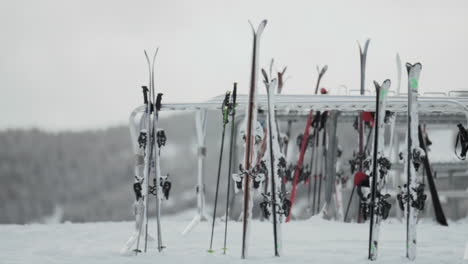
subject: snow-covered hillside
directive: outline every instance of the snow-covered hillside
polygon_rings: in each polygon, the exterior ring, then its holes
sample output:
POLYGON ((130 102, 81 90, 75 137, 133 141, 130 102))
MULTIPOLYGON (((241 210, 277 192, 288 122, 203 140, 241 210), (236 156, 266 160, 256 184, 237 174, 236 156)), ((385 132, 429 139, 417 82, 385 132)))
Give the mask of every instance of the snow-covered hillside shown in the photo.
MULTIPOLYGON (((215 253, 208 253, 210 222, 203 222, 185 237, 181 237, 181 232, 190 219, 190 215, 185 214, 163 218, 163 241, 167 247, 162 253, 158 253, 154 245, 150 244, 151 248, 150 252, 132 256, 123 256, 118 253, 133 230, 133 222, 109 222, 78 224, 71 223, 44 225, 0 225, 0 263, 88 263, 111 264, 124 263, 282 263, 369 263, 367 259, 368 224, 346 224, 314 218, 306 221, 295 221, 283 225, 285 254, 280 258, 273 257, 272 227, 270 223, 257 221, 253 223, 250 256, 247 261, 240 260, 241 232, 241 223, 229 222, 227 255, 222 255, 223 233, 223 222, 216 224, 214 244, 215 253)), ((468 237, 468 221, 451 222, 448 228, 436 225, 432 222, 421 223, 418 227, 419 245, 416 263, 463 263, 463 256, 468 237)), ((405 259, 405 225, 393 219, 382 224, 379 257, 377 263, 411 263, 405 259)), ((150 221, 150 230, 155 231, 155 221, 150 221)))

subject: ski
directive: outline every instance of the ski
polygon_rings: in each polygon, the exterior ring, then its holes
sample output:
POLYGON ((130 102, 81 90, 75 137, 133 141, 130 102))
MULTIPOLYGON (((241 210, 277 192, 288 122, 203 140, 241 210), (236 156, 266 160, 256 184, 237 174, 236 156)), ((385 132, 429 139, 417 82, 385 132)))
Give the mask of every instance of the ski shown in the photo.
POLYGON ((428 151, 428 143, 427 145, 428 137, 424 132, 421 126, 419 126, 418 131, 419 146, 421 147, 425 154, 422 158, 422 160, 430 192, 434 210, 435 215, 438 223, 443 226, 448 226, 448 224, 442 207, 440 201, 436 186, 434 180, 434 176, 431 165, 429 160, 428 151))
MULTIPOLYGON (((318 110, 312 124, 314 128, 311 147, 312 147, 311 160, 309 166, 310 170, 310 174, 308 182, 308 204, 310 207, 311 193, 311 180, 315 181, 314 182, 312 207, 308 209, 313 216, 316 211, 317 182, 319 177, 318 173, 319 173, 318 169, 322 164, 318 161, 319 157, 319 153, 318 150, 319 146, 320 132, 322 129, 322 117, 325 112, 321 114, 318 110), (312 175, 312 171, 314 171, 313 178, 312 175)), ((315 89, 315 95, 317 95, 319 90, 321 80, 328 69, 327 64, 321 68, 317 66, 317 70, 318 76, 315 89)), ((320 89, 321 94, 326 94, 327 92, 325 88, 320 89)), ((325 137, 325 132, 323 132, 323 137, 325 137)), ((321 180, 320 182, 320 189, 321 187, 321 180)))
MULTIPOLYGON (((279 257, 282 253, 282 237, 281 224, 283 215, 289 212, 289 201, 284 199, 284 195, 281 189, 281 184, 282 174, 284 174, 285 164, 285 160, 282 154, 278 139, 278 133, 276 127, 276 122, 274 104, 274 92, 277 85, 277 80, 275 79, 269 81, 266 72, 262 70, 264 77, 264 82, 267 91, 268 109, 267 117, 268 135, 268 157, 270 165, 268 174, 270 182, 270 193, 266 194, 265 198, 267 198, 267 203, 271 208, 273 226, 274 248, 274 254, 279 257)), ((267 204, 263 203, 263 208, 267 204)), ((268 213, 265 217, 268 218, 268 213)))
POLYGON ((317 111, 312 125, 314 129, 312 148, 311 160, 310 165, 311 175, 309 184, 308 201, 309 206, 310 204, 310 198, 311 182, 313 179, 313 193, 312 204, 310 210, 311 215, 314 215, 316 210, 317 183, 318 179, 318 169, 320 165, 319 162, 319 153, 320 135, 320 131, 319 127, 321 115, 320 111, 317 111))
POLYGON ((317 213, 319 213, 321 209, 320 208, 321 201, 322 185, 322 181, 324 181, 326 176, 327 160, 327 140, 326 123, 328 116, 328 111, 324 111, 321 115, 320 121, 319 132, 322 131, 322 147, 321 152, 322 152, 320 156, 321 160, 317 165, 321 166, 320 167, 318 178, 319 184, 318 183, 317 204, 317 213))
POLYGON ((161 203, 163 199, 168 199, 171 188, 171 183, 168 179, 169 175, 162 175, 161 170, 160 155, 161 147, 165 145, 167 139, 164 130, 158 128, 157 126, 159 118, 159 112, 161 108, 162 93, 158 93, 156 99, 154 109, 154 115, 153 130, 156 132, 154 136, 156 141, 154 145, 154 159, 153 163, 155 172, 155 176, 153 180, 153 185, 151 189, 151 193, 156 196, 156 213, 157 235, 157 248, 160 253, 165 247, 162 241, 161 214, 161 203))
POLYGON ((289 222, 291 218, 292 212, 292 207, 295 201, 297 189, 297 183, 298 185, 300 175, 302 171, 302 166, 305 154, 309 140, 308 140, 313 117, 313 110, 310 110, 310 111, 308 115, 306 124, 304 132, 301 140, 299 156, 297 163, 294 170, 294 174, 291 193, 290 198, 291 206, 289 207, 289 211, 287 215, 286 222, 289 222))
MULTIPOLYGON (((165 145, 166 140, 166 136, 163 130, 158 129, 159 113, 161 108, 162 92, 156 95, 155 88, 154 68, 155 64, 155 60, 159 49, 156 49, 151 62, 146 49, 144 52, 148 65, 149 75, 149 102, 148 125, 148 138, 149 144, 146 145, 148 149, 146 153, 147 157, 146 164, 147 168, 145 168, 147 174, 147 178, 145 186, 146 190, 144 191, 147 195, 152 194, 156 196, 156 214, 157 236, 157 248, 160 253, 163 249, 161 221, 160 220, 161 202, 163 198, 168 199, 171 187, 171 183, 168 179, 168 175, 161 176, 160 157, 160 148, 165 145), (150 181, 151 171, 154 174, 153 185, 150 185, 150 181)), ((146 212, 145 219, 145 253, 147 249, 148 235, 148 215, 146 212)), ((146 199, 145 203, 146 211, 147 213, 149 199, 146 199)))
POLYGON ((384 147, 384 141, 386 105, 386 101, 387 93, 390 87, 391 82, 387 79, 380 85, 374 81, 374 83, 376 90, 376 103, 375 120, 374 139, 373 154, 371 182, 371 195, 368 210, 370 217, 369 246, 369 254, 368 258, 371 260, 376 260, 379 246, 379 232, 381 221, 388 217, 391 205, 387 200, 391 195, 381 193, 386 182, 386 177, 391 165, 389 159, 385 158, 384 147))
POLYGON ((226 126, 229 121, 230 103, 230 91, 227 91, 221 107, 223 128, 222 129, 221 145, 220 148, 218 166, 216 186, 215 193, 214 207, 212 221, 210 244, 208 252, 212 253, 215 251, 212 249, 214 230, 215 222, 217 209, 217 205, 219 188, 220 177, 221 173, 224 143, 226 126))
POLYGON ((247 111, 246 110, 247 115, 245 129, 245 146, 244 164, 243 183, 244 187, 243 210, 242 248, 241 258, 244 259, 248 256, 248 248, 250 225, 252 218, 252 214, 253 200, 251 196, 251 187, 250 185, 254 166, 253 161, 255 161, 256 157, 254 149, 255 139, 254 131, 257 124, 257 106, 256 99, 258 91, 257 90, 257 77, 259 69, 258 66, 259 50, 260 38, 268 20, 263 20, 258 27, 256 31, 251 23, 251 25, 253 36, 253 46, 250 85, 248 100, 247 111))
POLYGON ((405 167, 407 179, 407 184, 402 187, 402 190, 398 197, 400 208, 404 209, 406 220, 406 257, 411 260, 416 259, 417 233, 416 226, 419 212, 423 210, 426 198, 424 191, 424 186, 418 176, 417 172, 422 162, 421 159, 425 152, 415 143, 417 142, 419 121, 418 116, 418 86, 420 73, 422 67, 420 63, 413 64, 407 63, 406 65, 408 76, 408 109, 407 113, 408 117, 407 134, 407 150, 406 154, 405 167))
MULTIPOLYGON (((140 245, 140 241, 143 229, 143 225, 145 218, 146 210, 145 206, 146 194, 143 190, 143 186, 146 184, 147 170, 145 161, 146 155, 146 149, 148 142, 148 130, 145 126, 150 112, 150 106, 148 98, 148 86, 142 86, 143 96, 145 108, 145 111, 138 127, 139 131, 139 135, 136 139, 132 137, 132 141, 136 141, 137 144, 133 143, 135 151, 135 180, 133 186, 133 190, 136 197, 133 207, 133 211, 135 216, 135 229, 134 233, 125 244, 121 251, 122 254, 127 254, 135 244, 135 249, 132 250, 137 254, 141 252, 140 245)), ((131 133, 133 128, 131 125, 131 133)), ((136 130, 135 133, 130 134, 136 134, 136 130)))

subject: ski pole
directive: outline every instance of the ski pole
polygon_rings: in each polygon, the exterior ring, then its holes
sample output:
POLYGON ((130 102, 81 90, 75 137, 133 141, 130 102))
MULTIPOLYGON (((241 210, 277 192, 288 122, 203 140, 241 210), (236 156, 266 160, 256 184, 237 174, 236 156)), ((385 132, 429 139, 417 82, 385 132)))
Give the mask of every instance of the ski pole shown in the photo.
POLYGON ((231 116, 231 135, 230 142, 229 163, 228 167, 227 188, 226 202, 225 217, 225 228, 224 237, 223 254, 226 254, 227 236, 227 226, 229 214, 229 206, 230 190, 231 176, 232 160, 232 156, 235 139, 235 109, 236 105, 237 87, 237 83, 234 83, 233 91, 232 95, 231 116))
POLYGON ((215 195, 214 208, 211 233, 210 246, 208 250, 210 253, 214 252, 212 248, 213 237, 214 231, 214 227, 216 215, 217 203, 219 187, 220 175, 221 171, 224 141, 226 124, 228 123, 228 108, 230 95, 230 91, 227 91, 222 106, 223 122, 223 126, 221 142, 220 153, 218 167, 217 179, 215 195))

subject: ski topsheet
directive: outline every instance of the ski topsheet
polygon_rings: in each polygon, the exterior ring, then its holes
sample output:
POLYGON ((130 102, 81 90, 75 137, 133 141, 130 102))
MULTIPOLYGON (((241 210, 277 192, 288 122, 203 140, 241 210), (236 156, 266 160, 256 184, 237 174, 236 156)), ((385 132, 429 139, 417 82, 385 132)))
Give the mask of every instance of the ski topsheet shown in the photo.
POLYGON ((282 253, 282 236, 281 232, 282 212, 280 212, 282 195, 281 194, 281 171, 284 171, 285 160, 281 153, 278 137, 277 129, 275 127, 276 123, 274 105, 274 93, 277 83, 276 79, 269 81, 266 72, 262 71, 265 79, 264 82, 267 90, 268 110, 267 120, 268 132, 268 142, 267 146, 269 163, 268 174, 270 182, 270 193, 266 195, 269 198, 271 206, 273 226, 274 248, 275 256, 280 256, 282 253))
POLYGON ((254 152, 255 137, 254 133, 257 122, 257 106, 256 102, 257 92, 257 78, 259 70, 258 66, 259 50, 260 39, 263 31, 267 25, 267 20, 263 20, 258 27, 256 31, 251 23, 253 35, 253 46, 250 85, 248 102, 246 114, 247 114, 245 129, 245 142, 244 169, 245 171, 243 181, 244 188, 243 209, 243 219, 242 242, 242 249, 241 258, 245 259, 248 254, 248 248, 250 224, 252 217, 252 213, 253 201, 251 197, 251 188, 250 183, 253 170, 255 164, 251 164, 256 160, 255 150, 254 152))
POLYGON ((386 218, 388 216, 389 204, 386 200, 388 196, 380 194, 386 181, 386 175, 390 167, 390 161, 385 157, 384 148, 384 135, 385 129, 384 124, 386 109, 386 101, 387 93, 390 87, 391 82, 387 79, 380 85, 374 81, 376 92, 376 105, 375 118, 374 143, 371 184, 371 199, 369 205, 370 222, 369 243, 369 254, 368 258, 371 260, 376 260, 377 256, 378 248, 379 231, 381 220, 386 218))
POLYGON ((407 175, 407 179, 405 201, 405 211, 407 223, 406 252, 407 259, 414 260, 416 257, 417 234, 416 229, 418 214, 424 207, 424 203, 425 197, 423 191, 424 191, 424 187, 417 175, 417 170, 421 164, 420 159, 423 153, 416 143, 418 142, 418 127, 419 123, 418 112, 418 90, 419 78, 422 67, 420 63, 413 64, 407 63, 406 66, 408 74, 408 120, 406 165, 407 175))

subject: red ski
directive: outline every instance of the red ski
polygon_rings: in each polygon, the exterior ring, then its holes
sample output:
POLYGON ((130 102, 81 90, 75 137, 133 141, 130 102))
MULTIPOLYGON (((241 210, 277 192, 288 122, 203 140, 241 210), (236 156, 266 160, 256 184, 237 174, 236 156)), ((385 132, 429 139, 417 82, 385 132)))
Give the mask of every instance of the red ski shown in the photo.
POLYGON ((298 181, 300 173, 308 143, 309 133, 313 118, 313 110, 310 110, 307 120, 303 136, 301 142, 300 154, 296 165, 294 175, 292 188, 290 200, 291 204, 288 215, 285 222, 289 222, 291 218, 292 207, 294 203, 296 194, 297 186, 298 181))

